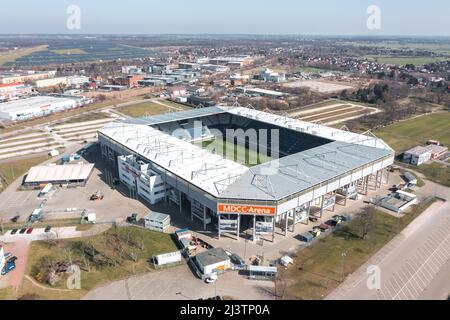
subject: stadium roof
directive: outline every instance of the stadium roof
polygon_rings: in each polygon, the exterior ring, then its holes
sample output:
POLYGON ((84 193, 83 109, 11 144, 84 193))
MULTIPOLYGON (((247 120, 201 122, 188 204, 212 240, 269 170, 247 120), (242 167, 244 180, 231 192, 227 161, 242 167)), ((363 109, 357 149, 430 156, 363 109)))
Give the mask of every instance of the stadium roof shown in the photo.
POLYGON ((103 128, 99 132, 166 170, 176 175, 217 198, 230 199, 248 199, 266 201, 280 200, 367 165, 394 155, 393 150, 381 140, 372 135, 363 135, 324 126, 320 124, 301 121, 282 116, 241 107, 211 107, 174 113, 143 119, 135 119, 112 123, 103 128), (321 146, 250 168, 207 151, 198 146, 171 136, 151 126, 157 124, 201 117, 219 113, 230 113, 332 140, 332 142, 321 146), (272 168, 279 168, 276 172, 271 171, 272 168))
POLYGON ((89 177, 94 167, 94 164, 68 164, 64 165, 58 165, 40 166, 32 167, 29 172, 25 179, 25 183, 32 183, 67 181, 74 181, 87 180, 89 177))

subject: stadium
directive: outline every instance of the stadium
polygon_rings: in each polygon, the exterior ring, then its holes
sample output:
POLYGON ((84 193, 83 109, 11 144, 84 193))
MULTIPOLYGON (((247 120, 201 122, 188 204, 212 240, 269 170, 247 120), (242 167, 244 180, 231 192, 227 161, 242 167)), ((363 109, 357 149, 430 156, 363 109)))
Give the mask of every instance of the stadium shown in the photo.
POLYGON ((310 216, 321 217, 325 210, 334 210, 335 203, 346 203, 348 199, 357 197, 358 193, 366 194, 369 186, 378 188, 389 179, 388 167, 393 164, 395 153, 386 143, 371 134, 360 134, 294 119, 285 116, 238 106, 229 107, 215 106, 149 117, 116 121, 99 130, 98 137, 103 159, 114 167, 121 181, 143 200, 151 204, 165 201, 178 207, 180 215, 188 209, 190 218, 200 220, 205 230, 209 228, 217 233, 218 238, 225 235, 238 239, 243 231, 252 233, 253 240, 270 238, 275 239, 275 228, 281 228, 285 236, 294 231, 297 224, 308 222, 310 216))

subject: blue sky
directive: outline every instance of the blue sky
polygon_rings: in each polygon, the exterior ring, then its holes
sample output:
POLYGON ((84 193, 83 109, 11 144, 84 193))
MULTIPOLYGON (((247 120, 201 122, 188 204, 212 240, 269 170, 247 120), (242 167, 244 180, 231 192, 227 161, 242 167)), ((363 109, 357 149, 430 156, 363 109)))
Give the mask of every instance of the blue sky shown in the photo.
POLYGON ((450 1, 446 0, 330 0, 280 0, 274 1, 262 0, 121 0, 11 0, 0 3, 0 33, 117 33, 128 34, 132 33, 147 34, 172 33, 279 34, 333 35, 427 35, 450 36, 450 1), (81 29, 75 31, 66 29, 66 8, 73 3, 81 8, 81 29), (365 26, 368 16, 366 12, 368 5, 378 5, 381 9, 381 30, 371 31, 365 26))

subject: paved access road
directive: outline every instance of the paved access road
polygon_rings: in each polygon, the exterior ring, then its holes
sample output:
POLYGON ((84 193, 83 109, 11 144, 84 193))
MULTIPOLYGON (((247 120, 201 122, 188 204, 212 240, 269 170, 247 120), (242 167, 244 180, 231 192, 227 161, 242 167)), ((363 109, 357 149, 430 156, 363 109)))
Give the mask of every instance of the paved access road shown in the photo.
POLYGON ((396 238, 356 272, 347 278, 345 282, 326 298, 329 299, 343 299, 348 300, 370 299, 395 300, 442 299, 446 299, 450 292, 450 241, 450 201, 434 204, 412 223, 396 238), (370 266, 379 266, 381 286, 377 289, 368 289, 367 281, 370 277, 373 281, 374 272, 370 275, 366 272, 370 266))

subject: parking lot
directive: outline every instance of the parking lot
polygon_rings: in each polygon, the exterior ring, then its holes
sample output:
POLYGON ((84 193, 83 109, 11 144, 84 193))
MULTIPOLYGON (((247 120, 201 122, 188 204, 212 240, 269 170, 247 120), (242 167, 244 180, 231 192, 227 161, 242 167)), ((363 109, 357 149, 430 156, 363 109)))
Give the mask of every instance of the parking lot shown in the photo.
POLYGON ((93 290, 83 298, 87 300, 167 300, 192 300, 205 299, 219 295, 223 297, 230 297, 241 300, 266 300, 273 299, 274 282, 251 281, 240 275, 236 272, 228 272, 221 276, 217 282, 213 284, 206 284, 195 277, 187 265, 183 265, 178 267, 164 270, 157 272, 151 272, 147 274, 111 283, 93 290))

